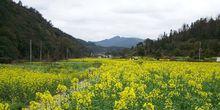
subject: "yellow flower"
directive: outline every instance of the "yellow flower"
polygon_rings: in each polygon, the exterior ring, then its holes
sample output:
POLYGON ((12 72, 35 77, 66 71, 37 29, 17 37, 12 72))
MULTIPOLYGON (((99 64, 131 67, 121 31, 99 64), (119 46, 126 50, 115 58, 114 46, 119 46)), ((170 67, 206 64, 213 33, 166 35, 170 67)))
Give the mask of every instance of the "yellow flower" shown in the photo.
POLYGON ((117 82, 115 85, 116 88, 118 89, 122 89, 122 85, 123 86, 120 82, 117 82))
POLYGON ((129 87, 125 87, 124 92, 123 90, 120 94, 121 99, 123 99, 132 100, 136 98, 136 95, 134 89, 129 87))
POLYGON ((10 104, 4 103, 0 103, 0 110, 10 110, 9 105, 10 104))
POLYGON ((120 101, 115 101, 114 109, 116 110, 127 109, 126 102, 125 100, 118 100, 120 101))
POLYGON ((154 105, 151 103, 144 103, 143 107, 147 109, 148 110, 154 110, 154 105))
POLYGON ((59 84, 57 88, 57 92, 59 93, 63 93, 67 91, 67 87, 63 85, 59 84))

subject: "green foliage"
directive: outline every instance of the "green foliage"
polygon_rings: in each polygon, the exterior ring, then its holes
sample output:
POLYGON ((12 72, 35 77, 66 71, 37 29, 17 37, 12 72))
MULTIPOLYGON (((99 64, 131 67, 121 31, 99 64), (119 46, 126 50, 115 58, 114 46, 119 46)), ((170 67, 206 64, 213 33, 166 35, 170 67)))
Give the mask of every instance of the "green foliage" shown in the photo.
POLYGON ((29 43, 32 39, 33 49, 33 59, 39 60, 40 56, 41 41, 42 43, 42 58, 46 60, 55 60, 62 59, 66 58, 67 54, 67 48, 68 50, 68 57, 77 57, 88 56, 90 52, 88 48, 83 44, 76 39, 71 36, 52 26, 51 22, 44 19, 40 13, 33 8, 22 7, 22 3, 17 4, 10 0, 2 0, 0 3, 0 57, 8 57, 14 60, 19 59, 28 59, 29 55, 29 43))
POLYGON ((201 42, 201 54, 202 58, 220 56, 220 26, 220 16, 215 19, 211 18, 210 19, 206 18, 202 18, 198 20, 190 25, 184 24, 181 29, 178 30, 180 31, 172 30, 171 30, 169 36, 165 33, 156 40, 147 39, 142 43, 139 44, 134 48, 130 50, 133 51, 135 55, 143 56, 162 57, 166 56, 170 57, 177 56, 184 56, 182 57, 190 56, 191 58, 198 59, 198 55, 201 42))

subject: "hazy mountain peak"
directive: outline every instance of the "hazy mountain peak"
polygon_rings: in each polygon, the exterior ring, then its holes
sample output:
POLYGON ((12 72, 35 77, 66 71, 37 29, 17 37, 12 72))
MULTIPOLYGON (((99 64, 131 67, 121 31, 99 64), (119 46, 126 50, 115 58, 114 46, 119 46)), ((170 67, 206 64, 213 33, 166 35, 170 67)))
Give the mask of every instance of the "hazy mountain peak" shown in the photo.
POLYGON ((120 36, 116 36, 111 39, 116 38, 122 38, 120 36))
POLYGON ((95 44, 100 46, 107 47, 122 47, 129 48, 136 45, 138 43, 143 41, 143 39, 137 38, 130 38, 118 36, 115 36, 109 39, 101 40, 103 41, 94 42, 95 44))

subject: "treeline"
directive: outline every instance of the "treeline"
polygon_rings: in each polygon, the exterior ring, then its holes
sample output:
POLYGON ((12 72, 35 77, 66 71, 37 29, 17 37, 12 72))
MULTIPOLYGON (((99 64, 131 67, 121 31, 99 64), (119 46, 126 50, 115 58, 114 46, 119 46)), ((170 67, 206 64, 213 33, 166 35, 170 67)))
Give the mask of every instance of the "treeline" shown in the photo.
POLYGON ((201 58, 213 57, 220 56, 220 16, 216 17, 218 18, 202 18, 194 22, 189 25, 188 24, 184 24, 179 30, 170 30, 169 34, 165 33, 162 35, 156 40, 147 39, 143 42, 142 42, 136 45, 138 46, 132 48, 130 52, 130 54, 134 55, 143 56, 149 56, 161 58, 162 57, 175 57, 180 56, 185 57, 187 56, 191 58, 198 58, 200 53, 201 58))
POLYGON ((10 0, 1 0, 0 5, 0 59, 9 59, 13 60, 22 59, 29 59, 30 47, 30 39, 32 42, 32 50, 33 60, 39 60, 42 52, 42 59, 54 60, 58 59, 62 59, 66 57, 81 57, 88 56, 90 53, 86 46, 82 44, 76 39, 69 35, 54 27, 53 26, 50 21, 48 21, 42 17, 42 16, 38 11, 33 8, 29 8, 25 6, 22 6, 22 2, 16 3, 10 0))

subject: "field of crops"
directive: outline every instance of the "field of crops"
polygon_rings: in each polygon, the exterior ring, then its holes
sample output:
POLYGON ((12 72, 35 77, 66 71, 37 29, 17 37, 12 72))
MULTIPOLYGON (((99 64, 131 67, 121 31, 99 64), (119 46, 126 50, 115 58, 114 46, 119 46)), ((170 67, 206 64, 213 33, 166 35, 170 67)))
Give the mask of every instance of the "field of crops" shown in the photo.
MULTIPOLYGON (((0 102, 5 102, 9 103, 12 109, 19 109, 19 108, 27 106, 31 100, 34 100, 36 96, 35 94, 38 92, 50 91, 53 95, 54 93, 55 95, 58 84, 62 84, 67 86, 68 87, 72 86, 71 85, 71 80, 74 78, 78 78, 79 80, 83 80, 83 79, 88 77, 88 70, 99 67, 100 65, 101 64, 95 62, 81 61, 73 60, 75 61, 64 61, 49 63, 42 63, 38 62, 32 63, 27 63, 8 65, 0 65, 0 102)), ((1 106, 0 109, 1 110, 1 106)))
POLYGON ((14 102, 22 101, 25 109, 36 110, 78 110, 93 109, 97 110, 101 109, 106 110, 118 109, 147 110, 175 109, 180 110, 220 110, 220 63, 196 62, 185 62, 163 61, 130 60, 119 59, 117 60, 103 59, 79 59, 77 60, 71 60, 60 63, 64 65, 59 68, 56 66, 48 70, 46 70, 52 66, 37 68, 38 63, 33 66, 27 65, 1 65, 0 72, 0 101, 2 102, 0 105, 0 109, 6 109, 12 106, 14 102), (84 62, 83 66, 75 67, 76 64, 84 62), (69 68, 73 67, 72 70, 69 68))

